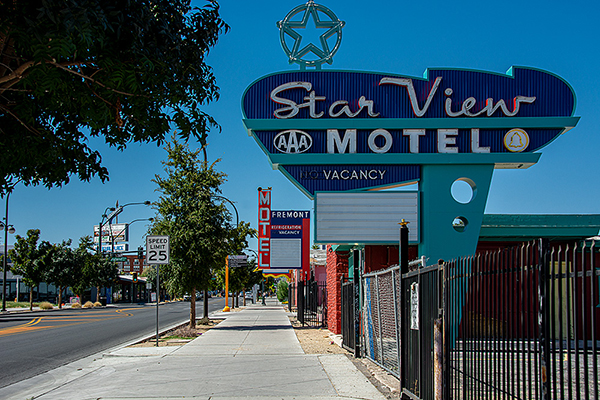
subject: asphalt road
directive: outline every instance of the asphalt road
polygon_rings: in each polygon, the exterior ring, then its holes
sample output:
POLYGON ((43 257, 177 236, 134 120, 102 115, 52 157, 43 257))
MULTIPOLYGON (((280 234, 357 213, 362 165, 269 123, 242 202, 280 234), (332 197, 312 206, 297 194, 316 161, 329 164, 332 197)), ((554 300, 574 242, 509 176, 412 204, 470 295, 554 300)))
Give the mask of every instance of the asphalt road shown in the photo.
MULTIPOLYGON (((156 306, 124 304, 100 309, 89 309, 36 312, 0 315, 0 388, 38 375, 58 367, 131 341, 146 335, 151 336, 156 330, 156 306)), ((159 324, 160 329, 189 320, 189 302, 177 302, 160 305, 159 324)), ((224 299, 212 297, 209 301, 209 312, 224 308, 224 299)), ((200 300, 196 305, 197 319, 202 317, 203 305, 200 300)))

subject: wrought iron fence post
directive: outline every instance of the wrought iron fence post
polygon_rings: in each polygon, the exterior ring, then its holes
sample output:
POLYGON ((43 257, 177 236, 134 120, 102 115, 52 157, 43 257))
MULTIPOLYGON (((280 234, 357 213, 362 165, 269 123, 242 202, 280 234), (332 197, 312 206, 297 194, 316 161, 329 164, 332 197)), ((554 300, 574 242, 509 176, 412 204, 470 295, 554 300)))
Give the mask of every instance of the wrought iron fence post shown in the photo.
POLYGON ((300 280, 297 283, 297 294, 296 292, 297 300, 297 319, 303 326, 305 322, 304 317, 305 300, 304 295, 304 281, 300 280))
POLYGON ((434 322, 434 365, 435 399, 439 400, 450 398, 445 396, 445 373, 446 369, 445 362, 445 282, 444 278, 445 274, 444 262, 441 258, 438 262, 437 279, 438 286, 437 291, 438 305, 438 318, 434 322))
MULTIPOLYGON (((406 349, 406 336, 404 327, 409 323, 409 312, 406 307, 404 290, 403 275, 407 273, 409 268, 408 243, 409 234, 408 223, 404 220, 400 221, 399 240, 399 286, 400 322, 400 332, 399 336, 400 344, 400 349, 406 349)), ((404 379, 405 375, 404 363, 399 364, 399 370, 400 388, 402 389, 405 385, 404 379)), ((403 355, 398 358, 403 361, 407 359, 403 355)))
POLYGON ((548 366, 550 360, 549 343, 549 324, 547 306, 547 291, 549 264, 548 260, 549 244, 547 239, 539 239, 538 244, 538 286, 539 308, 538 321, 539 319, 540 351, 540 369, 541 399, 548 400, 551 398, 548 366))
POLYGON ((354 355, 357 359, 361 357, 360 342, 360 288, 359 265, 359 250, 353 250, 353 262, 354 300, 354 330, 355 344, 354 355))

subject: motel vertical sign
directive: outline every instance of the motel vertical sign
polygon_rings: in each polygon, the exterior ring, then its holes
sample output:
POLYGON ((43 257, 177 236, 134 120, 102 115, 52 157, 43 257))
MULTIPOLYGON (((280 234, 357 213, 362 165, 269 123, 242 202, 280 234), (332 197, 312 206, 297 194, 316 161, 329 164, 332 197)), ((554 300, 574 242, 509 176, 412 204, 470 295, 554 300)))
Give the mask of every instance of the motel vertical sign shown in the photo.
POLYGON ((271 209, 271 189, 265 189, 259 188, 258 191, 258 268, 262 269, 266 269, 270 268, 270 231, 271 209))

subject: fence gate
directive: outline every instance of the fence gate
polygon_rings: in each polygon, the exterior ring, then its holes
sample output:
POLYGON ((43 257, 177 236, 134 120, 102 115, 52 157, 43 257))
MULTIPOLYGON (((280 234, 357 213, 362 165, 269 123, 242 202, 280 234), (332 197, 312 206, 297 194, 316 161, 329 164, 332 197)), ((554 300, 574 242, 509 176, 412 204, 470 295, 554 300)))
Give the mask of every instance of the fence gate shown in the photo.
POLYGON ((348 350, 354 352, 355 348, 355 322, 354 299, 354 281, 343 282, 346 278, 342 276, 341 291, 341 315, 342 345, 348 350))
POLYGON ((402 370, 401 379, 404 393, 412 398, 434 400, 434 321, 440 317, 440 281, 439 276, 441 268, 437 265, 424 268, 420 268, 402 275, 401 285, 402 307, 401 340, 402 355, 401 360, 402 370))
MULTIPOLYGON (((298 281, 296 286, 293 284, 289 285, 289 293, 290 303, 293 301, 297 309, 297 319, 302 325, 306 325, 318 327, 323 327, 327 326, 327 307, 326 284, 311 280, 306 281, 298 281)), ((290 305, 290 311, 292 306, 290 305)))

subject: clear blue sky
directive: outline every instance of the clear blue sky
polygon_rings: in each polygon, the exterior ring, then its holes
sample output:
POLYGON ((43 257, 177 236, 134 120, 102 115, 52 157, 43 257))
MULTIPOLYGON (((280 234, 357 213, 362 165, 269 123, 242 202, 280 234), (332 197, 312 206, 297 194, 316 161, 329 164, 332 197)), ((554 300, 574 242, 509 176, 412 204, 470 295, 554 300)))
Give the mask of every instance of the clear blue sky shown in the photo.
MULTIPOLYGON (((600 139, 600 91, 599 72, 600 58, 597 28, 600 3, 595 1, 527 1, 508 3, 472 1, 448 1, 412 2, 395 0, 370 2, 341 0, 316 1, 326 6, 345 22, 341 47, 328 69, 375 71, 420 77, 427 67, 456 67, 503 73, 513 65, 540 68, 559 75, 571 84, 577 96, 576 116, 582 117, 578 126, 543 149, 540 162, 527 170, 495 170, 486 213, 600 213, 600 186, 598 182, 600 139)), ((221 0, 221 15, 232 28, 209 54, 209 63, 214 69, 221 91, 221 100, 205 108, 222 125, 222 133, 210 133, 208 152, 210 160, 222 159, 217 167, 229 175, 223 194, 236 203, 241 219, 257 225, 257 186, 272 187, 273 209, 312 209, 312 202, 279 172, 271 169, 266 157, 243 127, 240 101, 245 88, 255 80, 271 72, 297 70, 297 66, 289 64, 279 42, 279 33, 276 25, 290 10, 305 1, 243 1, 221 0)), ((110 181, 103 185, 97 178, 89 183, 75 180, 61 189, 29 188, 18 186, 10 198, 9 222, 24 236, 29 228, 40 228, 43 239, 53 242, 90 235, 106 207, 132 202, 154 201, 159 197, 151 178, 163 172, 161 161, 165 159, 165 151, 155 145, 131 145, 125 152, 116 152, 96 140, 91 144, 99 149, 110 172, 110 181)), ((154 212, 150 207, 130 206, 120 215, 120 223, 153 216, 154 212)), ((148 223, 138 222, 131 226, 130 248, 134 249, 143 242, 148 223)), ((0 214, 4 215, 4 201, 0 201, 0 214)))

